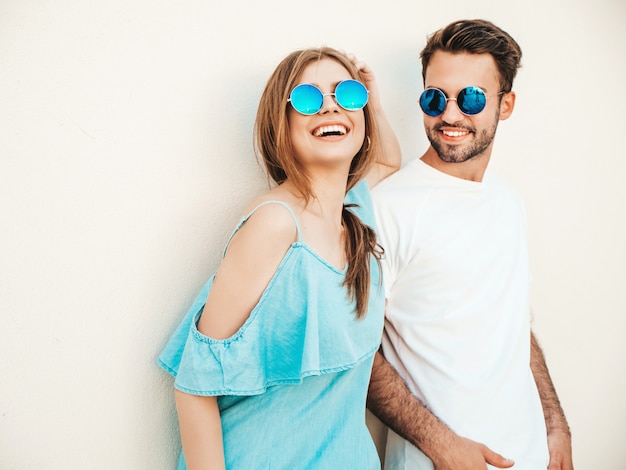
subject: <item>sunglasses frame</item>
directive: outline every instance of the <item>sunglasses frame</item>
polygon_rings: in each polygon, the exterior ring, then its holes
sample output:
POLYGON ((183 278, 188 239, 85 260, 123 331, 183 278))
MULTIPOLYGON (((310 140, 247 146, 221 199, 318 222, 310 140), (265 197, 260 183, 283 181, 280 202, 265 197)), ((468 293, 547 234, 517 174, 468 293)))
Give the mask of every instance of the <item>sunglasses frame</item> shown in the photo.
POLYGON ((331 93, 323 93, 321 89, 315 85, 308 83, 303 83, 294 87, 289 96, 288 102, 289 102, 294 110, 302 115, 309 116, 317 114, 324 107, 324 100, 326 96, 332 96, 336 104, 346 111, 358 111, 363 109, 367 104, 369 100, 369 91, 362 82, 354 79, 346 79, 338 83, 335 88, 335 91, 331 93), (293 103, 292 96, 297 89, 302 86, 311 87, 318 91, 321 97, 320 107, 316 111, 305 113, 296 108, 293 103), (365 92, 366 95, 364 104, 360 107, 352 108, 345 107, 336 97, 337 89, 343 84, 353 82, 361 86, 365 92))
MULTIPOLYGON (((467 86, 459 91, 456 98, 450 97, 441 89, 434 87, 427 87, 420 95, 418 102, 422 111, 429 117, 437 117, 442 115, 446 110, 449 101, 455 101, 460 112, 466 116, 474 116, 480 114, 486 107, 489 96, 485 92, 483 89, 477 86, 467 86), (468 113, 462 110, 458 103, 459 97, 467 90, 477 90, 484 98, 484 103, 481 109, 474 113, 468 113), (440 93, 445 100, 445 108, 437 114, 431 114, 425 111, 422 103, 422 99, 429 90, 433 90, 440 93)), ((501 91, 495 96, 499 96, 506 93, 506 91, 501 91)))

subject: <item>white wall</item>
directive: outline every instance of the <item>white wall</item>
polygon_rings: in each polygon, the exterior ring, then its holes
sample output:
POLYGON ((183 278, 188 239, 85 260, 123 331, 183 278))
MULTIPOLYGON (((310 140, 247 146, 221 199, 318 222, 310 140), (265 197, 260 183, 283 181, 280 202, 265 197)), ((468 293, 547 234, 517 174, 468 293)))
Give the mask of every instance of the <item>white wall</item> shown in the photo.
POLYGON ((625 136, 626 8, 623 0, 573 1, 528 0, 514 7, 490 0, 435 2, 354 0, 306 4, 285 0, 257 2, 214 1, 112 0, 105 2, 0 0, 0 469, 170 469, 179 450, 169 377, 155 365, 156 356, 202 283, 216 266, 223 244, 244 205, 266 185, 251 151, 252 123, 261 89, 279 59, 295 48, 326 44, 354 52, 375 67, 386 106, 408 160, 420 156, 426 145, 417 98, 421 88, 418 54, 428 33, 458 17, 486 17, 501 25, 518 39, 524 51, 524 66, 517 79, 518 102, 513 118, 501 125, 492 167, 519 188, 528 203, 536 328, 573 431, 577 469, 620 469, 626 459, 623 436, 626 432, 626 340, 626 303, 625 136))

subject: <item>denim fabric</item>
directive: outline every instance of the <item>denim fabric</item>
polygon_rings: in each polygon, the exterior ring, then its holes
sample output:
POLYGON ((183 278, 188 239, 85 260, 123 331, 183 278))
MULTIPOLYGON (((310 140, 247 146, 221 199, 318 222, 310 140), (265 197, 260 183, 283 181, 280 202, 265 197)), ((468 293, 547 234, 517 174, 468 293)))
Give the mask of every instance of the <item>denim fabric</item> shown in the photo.
MULTIPOLYGON (((236 334, 225 340, 215 340, 201 334, 195 327, 214 278, 207 282, 159 358, 160 365, 174 376, 176 389, 192 394, 217 396, 222 420, 225 455, 228 469, 379 469, 377 453, 365 424, 365 400, 374 353, 378 349, 382 335, 384 297, 376 262, 372 261, 372 282, 368 314, 358 321, 342 284, 346 273, 323 261, 300 237, 291 246, 255 308, 236 334)), ((346 201, 359 204, 354 210, 366 224, 375 226, 367 184, 363 181, 347 194, 346 201)), ((182 455, 178 468, 185 468, 182 455)), ((251 214, 242 219, 236 232, 251 214)))

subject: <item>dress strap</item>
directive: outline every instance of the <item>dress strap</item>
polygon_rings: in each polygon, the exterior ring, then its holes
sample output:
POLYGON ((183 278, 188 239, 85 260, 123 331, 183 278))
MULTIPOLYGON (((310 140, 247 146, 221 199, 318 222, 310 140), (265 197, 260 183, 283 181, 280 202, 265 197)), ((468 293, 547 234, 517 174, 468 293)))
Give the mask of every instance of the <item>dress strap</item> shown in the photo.
POLYGON ((247 215, 243 216, 238 224, 230 236, 227 242, 223 252, 223 256, 225 256, 229 245, 232 239, 235 235, 251 216, 260 208, 265 205, 270 204, 277 204, 281 205, 287 209, 291 215, 294 221, 296 226, 298 242, 302 242, 302 236, 300 226, 298 220, 293 211, 287 204, 281 201, 277 200, 269 200, 261 203, 251 210, 247 215))

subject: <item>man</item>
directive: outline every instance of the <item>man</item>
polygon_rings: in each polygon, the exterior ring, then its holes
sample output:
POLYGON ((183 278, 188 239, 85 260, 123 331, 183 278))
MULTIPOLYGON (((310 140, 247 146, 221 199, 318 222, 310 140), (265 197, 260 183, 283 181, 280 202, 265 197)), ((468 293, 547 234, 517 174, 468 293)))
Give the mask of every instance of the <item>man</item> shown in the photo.
POLYGON ((386 251, 383 267, 387 300, 386 323, 381 354, 375 359, 367 405, 390 429, 387 444, 385 470, 426 469, 446 470, 499 468, 573 470, 570 433, 539 346, 530 329, 529 282, 525 212, 520 196, 511 188, 487 171, 498 122, 511 116, 516 99, 511 87, 522 57, 519 45, 505 32, 488 21, 457 21, 431 35, 421 55, 425 90, 419 100, 430 145, 425 154, 382 182, 373 192, 380 241, 386 251))

